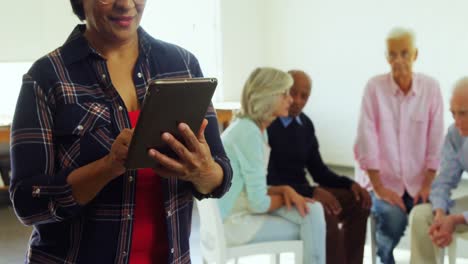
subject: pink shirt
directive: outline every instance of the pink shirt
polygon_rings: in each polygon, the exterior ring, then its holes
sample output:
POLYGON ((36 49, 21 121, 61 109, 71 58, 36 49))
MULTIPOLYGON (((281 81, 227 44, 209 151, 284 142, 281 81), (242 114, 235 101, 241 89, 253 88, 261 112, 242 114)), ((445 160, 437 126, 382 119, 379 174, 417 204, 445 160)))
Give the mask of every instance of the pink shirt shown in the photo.
POLYGON ((363 98, 357 136, 354 148, 355 157, 359 164, 356 175, 356 181, 368 189, 372 189, 370 181, 365 171, 369 169, 380 170, 380 178, 383 185, 401 195, 406 191, 412 196, 419 192, 424 178, 424 174, 427 169, 438 169, 440 158, 440 153, 444 135, 443 110, 443 101, 439 85, 437 81, 425 75, 414 73, 412 87, 406 96, 399 88, 390 73, 373 77, 367 84, 363 98))

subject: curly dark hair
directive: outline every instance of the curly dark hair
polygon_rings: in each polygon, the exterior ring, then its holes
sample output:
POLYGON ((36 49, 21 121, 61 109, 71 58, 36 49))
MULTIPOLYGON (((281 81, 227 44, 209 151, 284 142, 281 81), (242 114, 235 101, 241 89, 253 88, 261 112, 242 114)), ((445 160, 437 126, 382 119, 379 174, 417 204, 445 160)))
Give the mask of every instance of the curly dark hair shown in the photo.
POLYGON ((85 15, 82 0, 70 0, 71 5, 74 13, 81 21, 85 20, 85 15))

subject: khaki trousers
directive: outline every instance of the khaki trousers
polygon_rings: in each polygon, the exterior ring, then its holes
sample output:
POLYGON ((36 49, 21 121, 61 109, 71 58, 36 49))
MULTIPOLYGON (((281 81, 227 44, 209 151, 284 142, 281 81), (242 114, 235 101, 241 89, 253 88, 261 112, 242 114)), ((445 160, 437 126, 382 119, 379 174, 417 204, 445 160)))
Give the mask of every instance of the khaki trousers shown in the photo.
MULTIPOLYGON (((442 250, 432 243, 432 241, 428 233, 429 228, 433 221, 432 204, 424 204, 414 207, 410 216, 411 242, 411 253, 410 264, 440 264, 440 254, 442 254, 442 250)), ((450 211, 451 214, 458 214, 468 210, 468 195, 455 200, 455 206, 450 211)), ((455 232, 458 233, 468 232, 468 225, 464 225, 457 225, 455 232)))

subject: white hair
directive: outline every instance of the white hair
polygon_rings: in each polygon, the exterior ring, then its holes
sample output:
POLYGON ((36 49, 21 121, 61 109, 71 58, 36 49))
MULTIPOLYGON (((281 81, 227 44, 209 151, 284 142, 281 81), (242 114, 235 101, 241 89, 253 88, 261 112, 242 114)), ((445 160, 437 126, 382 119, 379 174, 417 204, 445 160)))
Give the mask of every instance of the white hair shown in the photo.
POLYGON ((395 27, 391 29, 387 35, 386 40, 387 44, 389 40, 391 40, 400 39, 405 37, 409 37, 410 40, 413 45, 413 47, 416 47, 416 37, 414 32, 412 29, 400 27, 395 27))
POLYGON ((273 114, 280 95, 283 94, 289 90, 293 84, 293 79, 291 75, 283 71, 273 68, 265 67, 263 68, 257 68, 251 73, 244 86, 241 101, 241 108, 240 113, 236 116, 241 117, 246 117, 251 119, 260 126, 263 122, 270 122, 274 119, 273 114))

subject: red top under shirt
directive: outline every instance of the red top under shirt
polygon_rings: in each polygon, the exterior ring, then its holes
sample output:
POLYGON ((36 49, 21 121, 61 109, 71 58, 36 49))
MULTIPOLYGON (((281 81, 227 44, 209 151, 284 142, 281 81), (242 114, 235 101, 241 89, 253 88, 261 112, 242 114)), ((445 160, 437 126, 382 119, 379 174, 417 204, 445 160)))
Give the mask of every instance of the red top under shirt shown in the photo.
MULTIPOLYGON (((150 169, 140 169, 137 173, 137 180, 135 205, 132 240, 130 256, 130 263, 133 264, 167 263, 169 251, 164 206, 161 185, 161 179, 150 169)), ((129 116, 132 126, 134 128, 140 113, 138 109, 137 111, 129 112, 129 116)))

